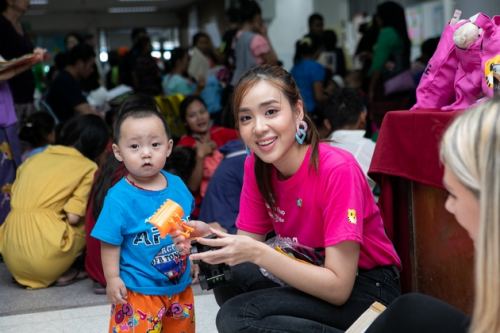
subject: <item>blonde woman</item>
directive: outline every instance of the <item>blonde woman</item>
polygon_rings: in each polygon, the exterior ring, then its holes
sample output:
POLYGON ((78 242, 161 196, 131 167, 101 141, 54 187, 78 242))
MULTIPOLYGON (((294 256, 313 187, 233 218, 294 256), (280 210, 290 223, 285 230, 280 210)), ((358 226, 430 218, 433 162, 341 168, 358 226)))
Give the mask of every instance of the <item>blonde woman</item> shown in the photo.
POLYGON ((445 168, 443 183, 449 193, 444 207, 456 217, 457 221, 465 228, 475 245, 476 276, 474 313, 472 320, 467 315, 447 304, 431 297, 415 294, 405 295, 397 300, 372 324, 366 333, 389 332, 460 332, 487 333, 500 332, 500 204, 500 96, 466 112, 457 118, 446 131, 441 144, 441 159, 445 168))

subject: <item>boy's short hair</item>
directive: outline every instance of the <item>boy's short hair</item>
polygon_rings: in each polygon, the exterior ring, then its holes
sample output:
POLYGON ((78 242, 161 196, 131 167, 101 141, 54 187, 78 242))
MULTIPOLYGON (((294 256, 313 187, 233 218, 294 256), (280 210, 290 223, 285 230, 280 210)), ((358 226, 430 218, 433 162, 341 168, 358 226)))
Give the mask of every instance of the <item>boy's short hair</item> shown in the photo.
POLYGON ((156 110, 154 110, 142 107, 138 107, 136 108, 132 108, 125 111, 118 115, 114 125, 113 142, 117 144, 121 136, 121 127, 124 121, 128 118, 140 119, 155 116, 159 118, 162 122, 164 126, 166 135, 169 140, 171 139, 171 135, 169 127, 165 117, 161 113, 156 110))
POLYGON ((330 123, 332 132, 346 126, 351 126, 356 125, 361 114, 364 110, 364 103, 358 90, 350 88, 343 88, 337 90, 330 95, 325 105, 323 110, 325 117, 330 123))

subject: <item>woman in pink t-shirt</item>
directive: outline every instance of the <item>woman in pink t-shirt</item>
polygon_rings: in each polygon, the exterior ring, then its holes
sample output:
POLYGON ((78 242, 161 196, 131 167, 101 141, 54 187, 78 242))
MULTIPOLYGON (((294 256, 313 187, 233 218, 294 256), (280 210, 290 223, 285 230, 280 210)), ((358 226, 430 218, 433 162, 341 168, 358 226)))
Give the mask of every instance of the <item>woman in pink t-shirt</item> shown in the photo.
MULTIPOLYGON (((332 332, 345 331, 375 300, 387 305, 400 295, 399 271, 401 263, 384 231, 383 223, 364 174, 352 155, 340 149, 319 142, 318 132, 307 115, 298 89, 290 73, 279 67, 263 65, 254 68, 244 74, 236 86, 233 101, 237 130, 251 153, 246 162, 239 216, 236 223, 239 230, 236 236, 209 229, 205 223, 198 221, 190 222, 196 231, 190 236, 202 236, 212 231, 219 239, 197 239, 200 243, 221 248, 213 251, 192 255, 192 259, 214 264, 224 262, 231 265, 234 281, 214 290, 217 301, 221 307, 217 317, 218 332, 271 332, 332 332), (281 237, 317 250, 324 255, 324 265, 312 265, 294 260, 264 243, 267 233, 273 230, 281 237), (284 282, 280 285, 263 276, 260 267, 284 282)), ((185 253, 190 244, 175 231, 171 235, 185 253)))

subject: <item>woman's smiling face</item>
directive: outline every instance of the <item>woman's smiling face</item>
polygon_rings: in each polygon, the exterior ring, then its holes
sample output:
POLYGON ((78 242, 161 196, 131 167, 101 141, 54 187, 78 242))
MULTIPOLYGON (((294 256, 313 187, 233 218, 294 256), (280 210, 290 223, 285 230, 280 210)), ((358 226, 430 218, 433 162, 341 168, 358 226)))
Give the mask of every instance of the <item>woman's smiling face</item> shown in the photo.
POLYGON ((302 119, 303 115, 302 103, 300 100, 297 107, 293 109, 285 96, 277 86, 265 80, 261 80, 254 84, 243 97, 238 109, 238 124, 241 137, 251 150, 261 158, 264 162, 273 164, 278 167, 280 163, 285 161, 292 154, 296 154, 296 150, 299 147, 295 139, 296 127, 296 123, 302 119))

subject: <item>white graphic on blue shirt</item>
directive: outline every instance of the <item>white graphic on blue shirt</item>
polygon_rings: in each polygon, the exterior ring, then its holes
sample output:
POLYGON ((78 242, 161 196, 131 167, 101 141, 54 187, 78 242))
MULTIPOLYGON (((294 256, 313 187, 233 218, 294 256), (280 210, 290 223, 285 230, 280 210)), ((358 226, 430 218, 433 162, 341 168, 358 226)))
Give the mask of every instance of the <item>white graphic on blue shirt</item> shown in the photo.
POLYGON ((171 244, 161 248, 159 252, 155 256, 151 263, 157 270, 165 276, 169 278, 170 282, 174 284, 178 284, 182 276, 186 269, 187 263, 187 255, 181 255, 181 252, 175 248, 175 244, 171 244))

